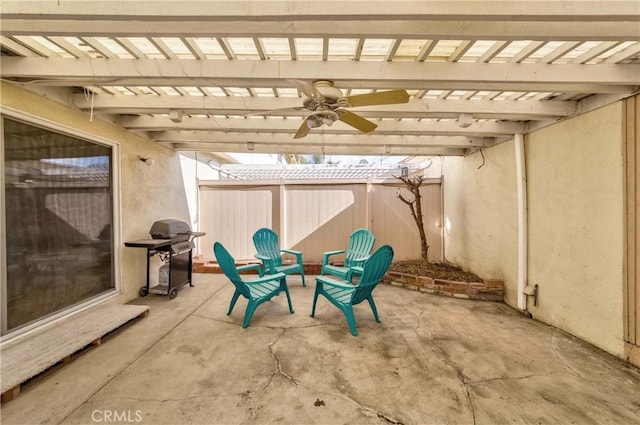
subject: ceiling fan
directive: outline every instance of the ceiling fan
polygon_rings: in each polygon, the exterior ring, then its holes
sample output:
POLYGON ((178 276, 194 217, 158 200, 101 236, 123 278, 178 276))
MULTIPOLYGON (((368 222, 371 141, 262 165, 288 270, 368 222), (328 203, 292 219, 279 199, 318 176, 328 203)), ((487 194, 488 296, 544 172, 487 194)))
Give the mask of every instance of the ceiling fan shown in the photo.
POLYGON ((311 112, 306 117, 294 136, 294 139, 305 137, 312 129, 324 125, 331 126, 334 122, 339 120, 364 133, 372 132, 378 125, 344 108, 353 107, 405 103, 409 102, 409 94, 404 90, 394 90, 349 96, 345 97, 340 89, 336 88, 332 81, 320 80, 311 83, 299 80, 292 81, 305 97, 302 107, 288 108, 284 110, 301 110, 305 109, 311 112))

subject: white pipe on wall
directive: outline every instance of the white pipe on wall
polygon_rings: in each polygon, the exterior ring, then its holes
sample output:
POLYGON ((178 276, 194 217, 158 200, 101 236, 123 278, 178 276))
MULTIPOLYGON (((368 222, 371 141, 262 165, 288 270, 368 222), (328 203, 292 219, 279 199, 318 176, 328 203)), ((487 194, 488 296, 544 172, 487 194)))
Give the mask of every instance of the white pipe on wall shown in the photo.
POLYGON ((514 134, 516 165, 517 189, 518 223, 517 278, 517 305, 520 310, 527 311, 527 297, 524 291, 526 285, 527 275, 527 232, 528 228, 527 217, 526 169, 525 164, 525 160, 524 139, 522 134, 514 134))

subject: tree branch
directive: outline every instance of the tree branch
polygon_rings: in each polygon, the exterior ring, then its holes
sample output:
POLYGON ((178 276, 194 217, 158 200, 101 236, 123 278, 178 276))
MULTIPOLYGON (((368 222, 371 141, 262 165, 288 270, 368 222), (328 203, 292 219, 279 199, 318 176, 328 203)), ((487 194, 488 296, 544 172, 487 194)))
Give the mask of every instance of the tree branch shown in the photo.
POLYGON ((416 201, 409 201, 404 198, 401 194, 398 194, 397 196, 401 201, 410 206, 416 201))

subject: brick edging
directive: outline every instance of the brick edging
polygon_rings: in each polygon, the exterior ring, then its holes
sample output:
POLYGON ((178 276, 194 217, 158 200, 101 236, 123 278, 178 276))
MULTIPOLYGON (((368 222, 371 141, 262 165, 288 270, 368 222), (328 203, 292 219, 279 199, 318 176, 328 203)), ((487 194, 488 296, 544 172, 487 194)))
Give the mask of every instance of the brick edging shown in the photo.
POLYGON ((486 301, 494 301, 503 302, 504 298, 504 284, 502 280, 490 279, 486 279, 481 282, 465 282, 451 281, 440 279, 434 279, 429 277, 391 271, 384 277, 382 282, 389 285, 418 291, 431 294, 442 295, 458 298, 486 301))
MULTIPOLYGON (((215 273, 217 274, 222 273, 217 263, 212 259, 207 259, 200 257, 193 258, 192 271, 195 273, 215 273)), ((317 263, 305 263, 303 264, 305 275, 319 275, 321 270, 321 264, 317 263)), ((243 260, 237 261, 237 265, 254 264, 262 264, 256 260, 243 260)), ((249 271, 248 274, 257 273, 254 271, 249 271)))
MULTIPOLYGON (((426 293, 449 296, 458 298, 487 301, 494 301, 503 302, 504 296, 504 286, 503 281, 492 279, 483 280, 483 282, 464 282, 450 281, 405 273, 390 271, 383 279, 382 283, 397 287, 401 287, 426 293)), ((222 273, 215 260, 200 258, 194 258, 193 267, 193 272, 200 273, 222 273)), ((320 274, 321 264, 309 263, 304 263, 305 274, 312 275, 320 274)), ((256 262, 255 260, 241 262, 245 264, 256 262)))

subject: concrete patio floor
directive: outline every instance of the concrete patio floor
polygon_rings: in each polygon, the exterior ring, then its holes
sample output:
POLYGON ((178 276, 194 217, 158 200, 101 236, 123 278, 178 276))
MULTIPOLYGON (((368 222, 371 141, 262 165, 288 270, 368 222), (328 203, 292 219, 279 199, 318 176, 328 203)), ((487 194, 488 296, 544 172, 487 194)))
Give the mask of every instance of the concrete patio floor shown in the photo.
POLYGON ((295 314, 289 314, 284 294, 259 307, 248 329, 240 328, 246 302, 240 299, 232 316, 225 315, 234 288, 220 275, 194 274, 196 287, 181 289, 176 300, 151 295, 135 303, 151 305, 151 315, 123 328, 72 363, 27 386, 17 398, 1 407, 1 424, 84 424, 107 423, 177 424, 385 424, 392 423, 415 424, 640 424, 640 371, 590 345, 556 329, 527 318, 503 304, 445 298, 380 284, 374 293, 382 323, 376 323, 366 302, 355 308, 359 337, 351 336, 342 313, 320 297, 315 318, 309 317, 315 282, 309 275, 304 289, 297 277, 288 278, 295 314))

